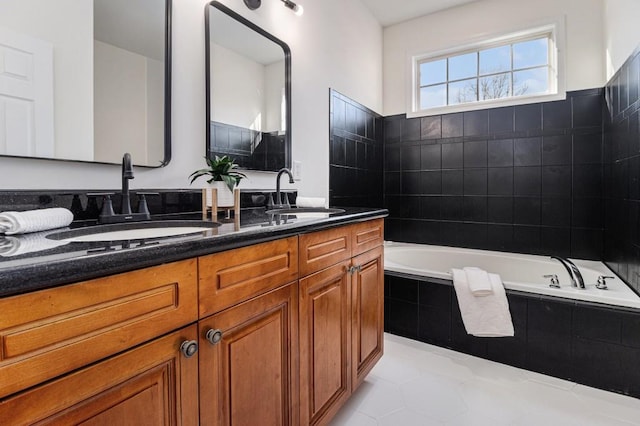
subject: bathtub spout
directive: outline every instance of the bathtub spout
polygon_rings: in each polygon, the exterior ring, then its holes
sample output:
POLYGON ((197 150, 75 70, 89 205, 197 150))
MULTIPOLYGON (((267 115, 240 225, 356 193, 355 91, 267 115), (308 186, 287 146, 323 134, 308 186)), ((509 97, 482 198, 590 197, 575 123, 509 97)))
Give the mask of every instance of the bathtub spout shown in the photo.
POLYGON ((584 289, 586 288, 584 282, 583 278, 579 270, 575 264, 571 260, 556 256, 551 256, 551 258, 559 261, 565 268, 569 274, 572 286, 577 288, 584 289))

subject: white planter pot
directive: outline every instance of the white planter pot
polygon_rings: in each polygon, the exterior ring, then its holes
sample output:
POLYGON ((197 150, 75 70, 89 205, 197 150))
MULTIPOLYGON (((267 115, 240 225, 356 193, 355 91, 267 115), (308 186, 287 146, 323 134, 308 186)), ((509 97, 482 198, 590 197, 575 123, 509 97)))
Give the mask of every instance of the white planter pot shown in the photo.
POLYGON ((221 181, 217 181, 213 182, 212 187, 217 189, 217 203, 218 207, 234 207, 234 193, 231 191, 229 189, 225 182, 221 181))

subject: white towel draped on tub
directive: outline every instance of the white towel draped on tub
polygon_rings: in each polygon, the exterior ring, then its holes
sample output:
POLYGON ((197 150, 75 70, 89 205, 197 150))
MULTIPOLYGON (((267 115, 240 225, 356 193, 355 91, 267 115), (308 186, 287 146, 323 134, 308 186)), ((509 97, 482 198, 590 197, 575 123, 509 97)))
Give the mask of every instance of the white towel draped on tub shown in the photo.
POLYGON ((493 294, 493 290, 491 281, 488 273, 480 268, 474 267, 467 267, 463 268, 464 273, 465 272, 468 285, 471 292, 474 296, 487 296, 493 294))
POLYGON ((499 276, 495 274, 488 274, 493 294, 480 297, 474 296, 469 286, 466 271, 459 269, 452 269, 453 281, 464 325, 467 333, 479 337, 501 337, 514 335, 514 330, 504 287, 499 276))
POLYGON ((73 215, 68 209, 62 208, 48 208, 46 209, 32 210, 20 212, 12 211, 0 212, 0 232, 9 235, 34 232, 58 228, 68 226, 73 220, 73 215))

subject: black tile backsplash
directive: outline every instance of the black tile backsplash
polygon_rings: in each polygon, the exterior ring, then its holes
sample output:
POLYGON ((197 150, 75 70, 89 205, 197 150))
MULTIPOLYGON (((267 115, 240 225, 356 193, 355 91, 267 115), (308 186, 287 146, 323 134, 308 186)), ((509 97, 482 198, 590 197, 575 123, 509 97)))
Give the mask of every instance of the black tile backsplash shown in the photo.
POLYGON ((567 100, 420 118, 419 132, 416 119, 408 119, 403 115, 386 117, 384 146, 385 204, 398 224, 388 228, 386 238, 390 240, 547 254, 547 248, 559 255, 601 259, 604 218, 599 207, 604 189, 602 126, 603 89, 591 89, 567 93, 567 100), (415 198, 427 198, 420 201, 421 209, 414 209, 415 198), (596 209, 588 212, 576 211, 583 208, 596 209), (579 248, 578 241, 587 245, 579 248), (406 207, 395 208, 398 203, 406 207))
MULTIPOLYGON (((640 213, 638 206, 640 202, 640 129, 639 123, 640 109, 640 95, 637 90, 640 79, 640 47, 630 57, 605 87, 604 153, 600 153, 591 145, 592 141, 584 138, 581 142, 586 147, 579 161, 591 161, 600 155, 604 155, 605 165, 603 176, 591 176, 584 170, 580 173, 585 187, 590 183, 603 186, 605 195, 602 208, 598 209, 598 214, 604 214, 605 231, 604 252, 604 260, 611 268, 638 292, 640 292, 640 240, 638 236, 640 213)), ((594 237, 590 235, 585 235, 579 240, 575 241, 576 246, 584 240, 594 237)), ((591 216, 581 220, 595 220, 591 216)))
POLYGON ((381 116, 336 91, 330 90, 330 141, 329 202, 330 206, 361 207, 379 207, 383 205, 383 192, 396 193, 403 187, 411 193, 419 194, 422 190, 422 184, 420 179, 421 161, 421 149, 419 145, 403 146, 404 154, 395 150, 384 152, 383 139, 400 141, 421 140, 421 119, 415 119, 404 122, 391 123, 383 128, 383 120, 381 116), (391 172, 385 176, 383 172, 383 168, 391 172), (393 173, 401 169, 403 173, 393 173))
MULTIPOLYGON (((102 190, 75 189, 73 190, 18 190, 14 191, 6 190, 0 192, 0 211, 22 211, 47 208, 60 207, 69 209, 74 214, 74 221, 96 221, 101 213, 104 198, 103 194, 113 194, 111 197, 114 211, 121 212, 121 202, 120 189, 102 190)), ((133 211, 137 211, 139 199, 138 192, 144 192, 149 211, 155 217, 160 218, 164 217, 171 218, 199 219, 202 213, 202 193, 200 189, 183 190, 175 189, 148 189, 140 190, 132 189, 130 197, 133 211)))

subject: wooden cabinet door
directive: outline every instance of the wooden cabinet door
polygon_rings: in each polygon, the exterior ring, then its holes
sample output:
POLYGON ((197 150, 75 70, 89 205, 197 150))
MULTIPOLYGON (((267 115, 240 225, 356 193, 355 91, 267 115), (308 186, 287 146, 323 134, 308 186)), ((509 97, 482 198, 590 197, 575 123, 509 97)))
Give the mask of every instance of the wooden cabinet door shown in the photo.
POLYGON ((183 355, 180 348, 183 342, 197 340, 197 327, 192 325, 129 351, 0 401, 0 425, 49 424, 122 425, 198 425, 198 356, 188 358, 183 355))
POLYGON ((379 247, 354 258, 351 262, 355 268, 351 286, 352 338, 351 374, 353 391, 357 388, 368 373, 382 356, 383 352, 384 310, 384 277, 383 248, 379 247))
POLYGON ((202 425, 266 426, 298 425, 298 328, 298 300, 297 283, 293 283, 257 297, 199 321, 200 349, 200 420, 202 425), (216 344, 211 344, 216 331, 221 332, 221 338, 216 344))
POLYGON ((351 353, 350 337, 351 333, 349 305, 349 261, 344 261, 300 280, 300 351, 301 425, 324 424, 330 420, 350 395, 351 389, 349 364, 351 353))

